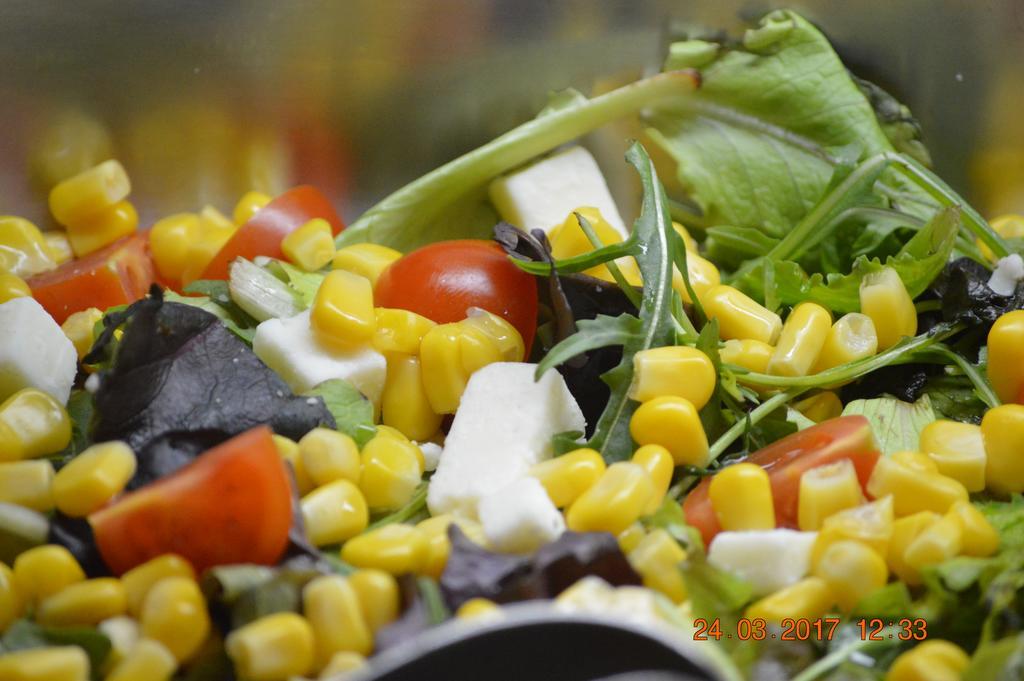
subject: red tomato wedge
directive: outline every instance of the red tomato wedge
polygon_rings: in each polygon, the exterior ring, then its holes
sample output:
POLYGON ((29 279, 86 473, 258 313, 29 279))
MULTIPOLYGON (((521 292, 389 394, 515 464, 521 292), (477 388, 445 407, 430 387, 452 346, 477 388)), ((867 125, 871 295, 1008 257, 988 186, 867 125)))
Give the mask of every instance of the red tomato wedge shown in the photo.
MULTIPOLYGON (((850 459, 863 489, 880 456, 869 422, 864 416, 852 415, 831 419, 788 436, 746 457, 743 461, 760 465, 768 472, 773 494, 777 526, 797 528, 800 477, 808 470, 844 459, 850 459)), ((712 507, 708 493, 711 477, 707 477, 684 499, 683 508, 687 523, 699 530, 707 546, 721 528, 712 507)))
POLYGON ((202 454, 190 464, 171 475, 128 494, 89 516, 98 548, 105 562, 118 575, 148 560, 166 553, 176 553, 188 559, 198 572, 217 565, 244 563, 271 565, 277 562, 286 548, 292 519, 292 502, 290 480, 272 439, 272 432, 267 426, 258 426, 202 454))
POLYGON ((37 275, 27 280, 34 297, 60 325, 73 313, 94 307, 104 310, 110 307, 131 303, 145 296, 155 277, 155 270, 148 249, 148 234, 139 233, 120 240, 87 256, 67 262, 54 270, 37 275))
POLYGON ((228 276, 228 266, 237 256, 251 259, 257 256, 283 258, 281 243, 285 236, 310 220, 317 218, 326 219, 336 236, 345 226, 329 200, 316 188, 305 185, 293 188, 279 195, 255 214, 249 221, 243 224, 212 260, 202 274, 201 279, 227 280, 228 276))
POLYGON ((481 240, 454 240, 434 243, 412 251, 390 265, 380 276, 374 290, 375 304, 381 307, 405 309, 417 313, 438 323, 456 322, 465 318, 467 307, 477 307, 503 317, 518 330, 522 337, 528 358, 536 330, 538 309, 536 279, 515 266, 501 248, 492 242, 481 240))

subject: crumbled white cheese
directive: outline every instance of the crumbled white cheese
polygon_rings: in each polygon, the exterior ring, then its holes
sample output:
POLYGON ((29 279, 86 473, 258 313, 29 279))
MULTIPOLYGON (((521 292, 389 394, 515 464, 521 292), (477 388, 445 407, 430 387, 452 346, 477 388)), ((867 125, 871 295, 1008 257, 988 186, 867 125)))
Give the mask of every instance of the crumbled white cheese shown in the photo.
POLYGON ((1019 282, 1024 279, 1024 260, 1019 254, 1012 254, 998 261, 988 282, 989 288, 999 295, 1008 296, 1013 294, 1019 282))
POLYGON ((503 219, 525 230, 540 229, 548 232, 565 221, 574 210, 583 207, 596 207, 606 221, 626 238, 628 232, 613 200, 604 177, 592 155, 582 147, 574 146, 493 181, 489 188, 490 197, 503 219))
POLYGON ((77 353, 74 346, 55 321, 36 300, 30 297, 18 297, 0 305, 0 403, 23 388, 35 388, 50 395, 62 404, 67 402, 77 371, 77 353))
POLYGON ((341 349, 322 343, 315 335, 310 325, 310 313, 308 310, 289 318, 267 320, 257 326, 253 344, 254 353, 297 393, 305 392, 330 379, 343 379, 351 383, 375 405, 379 405, 386 376, 386 361, 383 355, 368 347, 341 349))
POLYGON ((753 586, 755 595, 766 595, 793 584, 806 576, 809 570, 811 550, 817 536, 817 532, 804 532, 788 529, 777 529, 762 531, 721 532, 716 535, 709 548, 708 559, 711 564, 745 579, 753 586))
POLYGON ((424 442, 422 443, 416 443, 422 453, 424 460, 424 470, 430 472, 435 471, 439 462, 442 450, 441 446, 433 442, 424 442))
POLYGON ((535 363, 494 363, 475 372, 469 380, 445 442, 437 469, 429 485, 428 505, 432 514, 453 513, 476 518, 479 501, 525 476, 534 464, 552 457, 551 437, 559 432, 584 430, 586 420, 558 371, 548 371, 538 381, 534 381, 535 363))
POLYGON ((565 529, 565 519, 552 502, 541 483, 535 478, 527 477, 518 480, 482 500, 479 505, 479 518, 489 545, 498 552, 517 553, 530 553, 560 536, 565 529))

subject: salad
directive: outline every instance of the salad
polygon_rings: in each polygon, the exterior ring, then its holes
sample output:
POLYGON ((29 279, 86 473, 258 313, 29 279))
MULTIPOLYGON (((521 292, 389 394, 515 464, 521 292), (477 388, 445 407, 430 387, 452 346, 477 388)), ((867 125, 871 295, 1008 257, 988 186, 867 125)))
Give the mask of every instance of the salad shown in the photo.
POLYGON ((992 680, 1024 677, 1024 216, 983 217, 931 170, 928 151, 912 114, 886 91, 849 73, 819 30, 794 12, 776 11, 738 38, 685 35, 671 46, 662 72, 590 98, 575 91, 556 93, 537 117, 397 190, 346 227, 320 189, 301 185, 273 197, 252 190, 226 215, 211 205, 140 227, 127 170, 115 160, 84 155, 48 188, 49 209, 63 229, 43 232, 22 217, 0 217, 0 680, 339 679, 432 627, 494 622, 518 601, 537 601, 556 611, 605 615, 671 634, 725 679, 992 680), (620 209, 581 137, 610 124, 631 141, 624 158, 635 171, 639 211, 620 209))

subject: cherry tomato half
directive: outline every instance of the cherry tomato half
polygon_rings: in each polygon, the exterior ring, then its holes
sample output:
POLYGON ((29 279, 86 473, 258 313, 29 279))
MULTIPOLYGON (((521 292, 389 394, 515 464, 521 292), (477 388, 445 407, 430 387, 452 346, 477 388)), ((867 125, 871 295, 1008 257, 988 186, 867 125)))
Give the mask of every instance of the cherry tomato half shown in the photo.
POLYGON ((282 259, 281 243, 285 236, 310 220, 317 218, 326 219, 336 236, 345 227, 330 201, 316 188, 309 186, 298 186, 279 195, 255 214, 250 220, 240 227, 213 259, 201 275, 202 279, 227 280, 229 264, 237 257, 252 259, 257 256, 265 256, 282 259))
POLYGON ((104 310, 110 307, 131 303, 145 296, 155 277, 155 269, 148 250, 148 233, 139 233, 124 238, 100 250, 81 258, 70 261, 52 271, 39 274, 27 280, 34 297, 60 325, 73 313, 94 307, 104 310))
POLYGON ((492 242, 481 240, 454 240, 434 243, 412 251, 393 263, 381 275, 374 290, 375 304, 381 307, 405 309, 417 313, 438 323, 450 323, 464 319, 468 308, 477 307, 503 317, 518 330, 522 337, 528 357, 536 329, 538 309, 536 279, 515 266, 501 248, 492 242))
MULTIPOLYGON (((861 486, 865 487, 880 455, 867 419, 859 414, 831 419, 788 436, 746 457, 743 461, 760 465, 768 472, 773 495, 777 526, 797 528, 800 477, 808 470, 848 458, 854 466, 861 486)), ((721 529, 708 494, 711 479, 709 475, 690 493, 682 504, 687 523, 700 531, 707 546, 721 529)))
POLYGON ((207 451, 183 468, 168 476, 128 494, 89 516, 98 548, 105 562, 118 575, 150 559, 166 553, 177 553, 190 561, 197 572, 216 565, 247 563, 271 565, 277 562, 287 545, 292 518, 290 479, 273 442, 271 429, 259 425, 207 451))

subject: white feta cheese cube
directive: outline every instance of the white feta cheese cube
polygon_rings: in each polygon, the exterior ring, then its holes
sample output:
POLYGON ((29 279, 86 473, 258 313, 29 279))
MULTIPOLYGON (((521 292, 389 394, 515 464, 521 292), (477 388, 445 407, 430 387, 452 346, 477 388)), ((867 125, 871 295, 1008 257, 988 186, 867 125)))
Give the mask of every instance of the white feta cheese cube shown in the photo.
POLYGON ((536 478, 526 477, 518 480, 482 500, 479 505, 479 518, 489 545, 498 552, 515 553, 530 553, 560 536, 565 529, 565 519, 552 502, 541 483, 536 478))
POLYGON ((55 321, 36 300, 30 297, 18 297, 0 305, 0 402, 22 389, 32 387, 47 393, 62 404, 67 403, 77 370, 77 354, 74 346, 55 321))
POLYGON ((708 559, 710 563, 750 582, 757 596, 766 595, 793 584, 805 577, 809 572, 811 551, 817 536, 817 532, 804 532, 788 529, 776 529, 761 531, 730 531, 717 533, 709 548, 708 559))
POLYGON ((375 405, 379 405, 386 376, 386 361, 383 355, 368 347, 339 349, 321 342, 315 335, 310 325, 310 311, 306 311, 292 317, 280 319, 268 319, 257 326, 253 344, 253 351, 264 363, 281 376, 294 392, 303 393, 330 379, 345 379, 361 392, 375 405))
POLYGON ((416 443, 420 449, 424 459, 424 470, 428 472, 433 472, 437 467, 442 451, 442 447, 434 442, 424 442, 422 443, 416 443))
POLYGON ((476 519, 479 501, 526 476, 531 466, 552 456, 551 437, 559 432, 584 430, 585 422, 582 412, 557 371, 547 371, 539 381, 534 381, 535 363, 494 363, 479 370, 470 378, 444 445, 439 463, 428 490, 428 505, 432 514, 455 513, 476 519))
POLYGON ((1014 253, 998 261, 988 282, 989 288, 999 295, 1008 296, 1013 294, 1019 282, 1024 279, 1024 259, 1018 254, 1014 253))
POLYGON ((605 179, 592 155, 582 147, 574 146, 493 181, 489 189, 490 198, 503 219, 525 230, 542 229, 547 233, 564 222, 573 211, 581 207, 596 207, 606 221, 626 238, 628 231, 612 198, 605 179))

